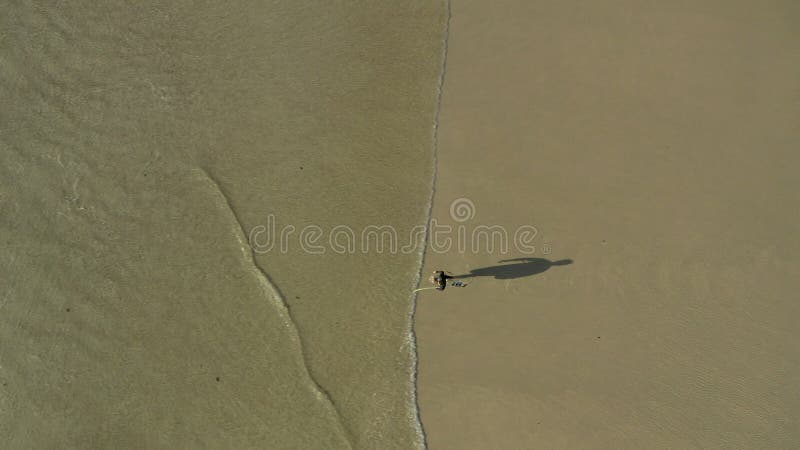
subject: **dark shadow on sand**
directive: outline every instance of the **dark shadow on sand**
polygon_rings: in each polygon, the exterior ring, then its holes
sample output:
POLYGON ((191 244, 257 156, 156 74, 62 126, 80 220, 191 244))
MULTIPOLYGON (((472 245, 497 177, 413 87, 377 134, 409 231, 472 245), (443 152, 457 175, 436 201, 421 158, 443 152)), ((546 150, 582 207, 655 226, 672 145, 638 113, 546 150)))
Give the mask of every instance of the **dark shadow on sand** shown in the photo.
POLYGON ((565 259, 554 261, 542 258, 515 258, 513 259, 501 260, 500 263, 512 263, 510 264, 503 264, 474 269, 467 274, 455 275, 454 278, 458 279, 480 277, 493 277, 496 279, 515 279, 538 274, 543 272, 554 266, 559 266, 568 265, 574 262, 570 259, 565 259))

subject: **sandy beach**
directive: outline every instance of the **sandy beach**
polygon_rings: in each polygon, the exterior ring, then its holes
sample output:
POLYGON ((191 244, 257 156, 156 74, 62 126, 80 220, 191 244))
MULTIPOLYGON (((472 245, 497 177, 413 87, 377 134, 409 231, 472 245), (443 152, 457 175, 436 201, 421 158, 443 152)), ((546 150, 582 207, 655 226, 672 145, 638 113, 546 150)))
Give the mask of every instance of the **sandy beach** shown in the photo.
POLYGON ((8 2, 0 19, 0 372, 0 448, 268 448, 273 449, 800 448, 800 301, 799 168, 800 160, 800 7, 790 1, 566 2, 388 1, 333 3, 321 0, 206 3, 114 0, 110 2, 8 2), (467 285, 437 292, 426 279, 437 268, 459 275, 467 285))
POLYGON ((798 111, 798 9, 793 2, 601 2, 585 3, 452 1, 447 64, 439 124, 438 173, 433 217, 453 226, 498 225, 512 231, 525 223, 537 227, 536 253, 468 251, 428 252, 425 273, 442 268, 458 274, 477 272, 466 288, 420 292, 416 323, 420 357, 419 394, 422 419, 431 449, 494 448, 792 448, 800 444, 800 397, 795 389, 800 372, 800 336, 798 206, 800 198, 798 111), (474 204, 474 217, 461 223, 450 218, 451 203, 465 197, 474 204), (542 258, 505 270, 499 260, 519 257, 542 258), (548 261, 571 259, 573 264, 549 267, 548 261))

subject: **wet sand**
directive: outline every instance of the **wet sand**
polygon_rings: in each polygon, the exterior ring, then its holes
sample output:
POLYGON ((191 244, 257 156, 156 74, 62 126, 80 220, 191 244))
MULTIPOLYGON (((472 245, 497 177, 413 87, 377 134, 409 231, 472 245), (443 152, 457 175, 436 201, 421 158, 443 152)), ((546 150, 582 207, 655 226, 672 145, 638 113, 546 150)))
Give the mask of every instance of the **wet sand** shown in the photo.
POLYGON ((420 292, 416 321, 419 349, 419 399, 429 448, 792 448, 800 444, 800 334, 798 205, 800 201, 799 109, 798 8, 794 2, 585 2, 581 3, 453 1, 438 139, 438 175, 433 217, 455 226, 448 210, 452 201, 465 196, 475 204, 475 216, 466 225, 536 226, 536 254, 428 251, 425 273, 441 267, 459 274, 483 268, 467 288, 420 292), (524 256, 545 258, 513 269, 491 268, 501 259, 524 256), (549 267, 547 262, 570 258, 573 264, 549 267))

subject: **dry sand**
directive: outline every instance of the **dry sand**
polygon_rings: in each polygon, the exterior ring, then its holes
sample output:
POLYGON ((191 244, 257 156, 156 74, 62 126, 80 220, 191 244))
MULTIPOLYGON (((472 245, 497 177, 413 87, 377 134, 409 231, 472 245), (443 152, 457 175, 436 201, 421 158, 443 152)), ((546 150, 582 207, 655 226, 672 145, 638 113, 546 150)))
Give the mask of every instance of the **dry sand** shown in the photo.
MULTIPOLYGON (((575 260, 572 264, 513 279, 474 278, 468 288, 421 292, 416 321, 420 360, 419 389, 421 415, 430 448, 689 448, 787 448, 800 446, 800 334, 798 206, 800 200, 798 106, 800 12, 795 2, 637 2, 456 1, 452 3, 447 66, 439 125, 438 175, 433 217, 448 222, 451 200, 466 196, 475 204, 476 215, 467 225, 501 225, 511 230, 525 223, 538 228, 536 257, 575 260), (552 253, 544 256, 541 243, 550 244, 552 253)), ((511 254, 428 251, 425 271, 442 267, 457 273, 497 265, 500 258, 523 256, 512 249, 511 254)))

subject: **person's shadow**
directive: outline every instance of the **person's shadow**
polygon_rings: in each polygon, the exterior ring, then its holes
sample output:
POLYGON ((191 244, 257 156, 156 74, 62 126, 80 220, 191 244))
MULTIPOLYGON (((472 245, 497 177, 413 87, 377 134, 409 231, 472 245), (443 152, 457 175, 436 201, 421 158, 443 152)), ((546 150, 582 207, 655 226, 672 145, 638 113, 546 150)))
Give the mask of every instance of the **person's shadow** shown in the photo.
POLYGON ((500 263, 513 263, 511 264, 503 264, 474 269, 467 274, 456 275, 452 278, 458 279, 478 277, 493 277, 496 279, 514 279, 538 274, 543 272, 554 266, 559 266, 568 265, 574 262, 570 259, 565 259, 554 261, 542 258, 516 258, 497 261, 500 263))

